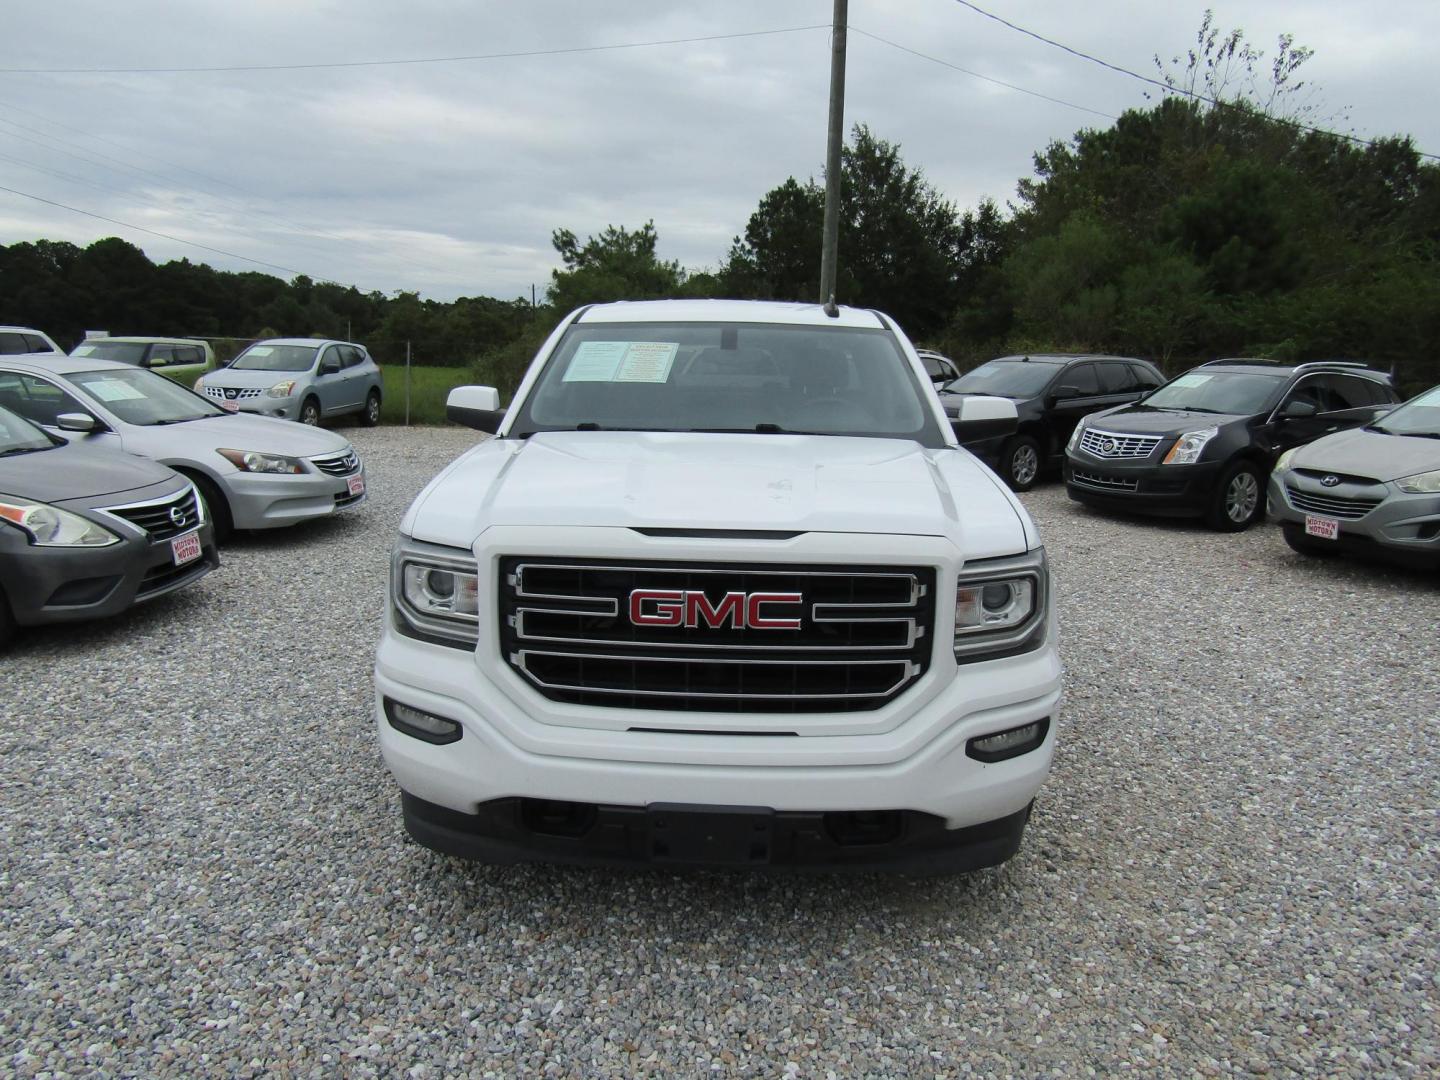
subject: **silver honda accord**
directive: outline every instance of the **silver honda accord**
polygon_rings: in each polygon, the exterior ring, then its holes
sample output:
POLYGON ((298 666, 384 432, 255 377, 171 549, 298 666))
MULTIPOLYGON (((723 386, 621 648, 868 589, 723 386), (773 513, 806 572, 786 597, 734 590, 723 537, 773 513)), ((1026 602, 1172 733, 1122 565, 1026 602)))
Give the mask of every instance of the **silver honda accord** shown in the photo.
POLYGON ((0 404, 73 442, 124 451, 163 463, 192 479, 205 502, 218 540, 232 529, 265 529, 332 514, 358 505, 367 497, 364 466, 348 440, 333 432, 254 415, 227 412, 199 395, 149 370, 88 358, 52 358, 39 363, 0 357, 0 404))

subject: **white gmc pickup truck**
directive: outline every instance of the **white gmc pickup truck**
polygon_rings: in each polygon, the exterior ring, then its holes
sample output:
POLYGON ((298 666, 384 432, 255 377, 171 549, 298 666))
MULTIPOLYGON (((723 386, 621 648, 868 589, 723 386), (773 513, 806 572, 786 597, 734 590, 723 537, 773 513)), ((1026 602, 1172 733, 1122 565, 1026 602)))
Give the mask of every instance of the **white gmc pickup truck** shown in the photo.
POLYGON ((1014 854, 1052 757, 1061 677, 1049 573, 1035 525, 1007 487, 956 442, 1016 423, 1013 403, 970 398, 952 429, 910 341, 878 311, 773 303, 667 300, 586 307, 564 319, 540 350, 507 410, 490 387, 458 387, 448 399, 449 417, 493 434, 431 480, 407 512, 393 557, 389 610, 375 665, 376 724, 384 757, 400 786, 409 835, 438 851, 494 862, 527 860, 956 871, 998 864, 1014 854))

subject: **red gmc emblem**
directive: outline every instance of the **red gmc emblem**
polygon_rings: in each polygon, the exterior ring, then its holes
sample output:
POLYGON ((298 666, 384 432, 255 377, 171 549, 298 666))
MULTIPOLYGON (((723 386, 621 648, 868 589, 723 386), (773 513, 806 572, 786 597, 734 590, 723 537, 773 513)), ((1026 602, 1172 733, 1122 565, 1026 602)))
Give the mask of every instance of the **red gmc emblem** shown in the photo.
POLYGON ((800 606, 803 598, 800 593, 729 592, 715 605, 702 591, 635 589, 629 595, 629 621, 638 626, 654 626, 695 628, 703 625, 717 629, 728 626, 738 629, 798 630, 802 624, 799 615, 783 618, 774 613, 776 607, 782 605, 800 606))

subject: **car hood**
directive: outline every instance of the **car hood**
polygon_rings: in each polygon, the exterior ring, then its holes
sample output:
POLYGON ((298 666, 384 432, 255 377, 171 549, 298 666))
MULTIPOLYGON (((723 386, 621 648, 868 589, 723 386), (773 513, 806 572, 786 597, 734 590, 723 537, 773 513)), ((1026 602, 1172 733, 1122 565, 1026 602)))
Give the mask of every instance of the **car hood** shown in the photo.
POLYGON ((911 441, 831 436, 620 432, 546 432, 525 440, 493 439, 473 449, 437 476, 412 506, 401 529, 418 539, 468 549, 485 528, 496 525, 646 527, 944 535, 970 559, 1021 553, 1036 542, 1026 513, 997 479, 967 452, 954 448, 928 450, 911 441))
POLYGON ((1302 447, 1290 462, 1291 467, 1361 476, 1387 482, 1420 473, 1440 469, 1440 440, 1398 435, 1391 435, 1359 429, 1351 429, 1326 436, 1302 447))
POLYGON ((1248 418, 1244 415, 1211 413, 1164 409, 1156 410, 1124 406, 1090 415, 1084 425, 1118 433, 1175 435, 1208 427, 1218 427, 1248 418))
POLYGON ((145 459, 103 449, 68 445, 0 459, 0 493, 24 499, 53 503, 133 492, 178 478, 169 468, 145 459))
POLYGON ((255 451, 299 457, 307 457, 344 452, 351 445, 344 437, 325 429, 279 419, 243 413, 234 413, 178 424, 159 426, 126 426, 122 433, 125 450, 164 460, 180 460, 203 453, 207 464, 213 464, 210 451, 220 448, 255 451))
POLYGON ((224 387, 267 389, 283 381, 304 379, 312 373, 309 369, 296 372, 257 370, 239 370, 226 367, 207 373, 204 377, 206 384, 224 387))

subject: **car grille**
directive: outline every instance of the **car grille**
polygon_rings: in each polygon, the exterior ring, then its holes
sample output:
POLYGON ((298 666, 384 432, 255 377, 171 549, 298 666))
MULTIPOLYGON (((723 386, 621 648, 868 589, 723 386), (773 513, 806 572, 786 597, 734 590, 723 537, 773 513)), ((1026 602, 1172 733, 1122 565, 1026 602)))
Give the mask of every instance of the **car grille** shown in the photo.
POLYGON ((359 459, 353 450, 349 450, 344 453, 322 457, 310 458, 311 463, 322 472, 335 476, 343 476, 351 474, 357 471, 360 465, 359 459))
POLYGON ((356 494, 339 493, 334 496, 334 504, 336 509, 342 508, 362 501, 366 497, 364 492, 356 494))
POLYGON ((121 518, 144 530, 152 541, 163 541, 198 527, 201 519, 193 487, 187 487, 184 491, 163 501, 127 506, 105 508, 106 512, 121 518))
POLYGON ((500 562, 499 633, 505 661, 544 696, 555 701, 632 709, 788 713, 876 710, 913 684, 929 666, 935 614, 935 569, 820 566, 765 568, 736 564, 622 563, 508 557, 500 562), (802 601, 762 611, 769 617, 799 615, 799 629, 760 629, 702 612, 695 627, 636 625, 630 619, 631 594, 638 589, 703 594, 706 609, 724 608, 727 593, 800 594, 802 601))
POLYGON ((260 388, 228 388, 204 384, 203 393, 210 398, 216 400, 245 400, 257 398, 264 392, 260 388))
POLYGON ((1071 478, 1072 482, 1086 486, 1107 490, 1138 491, 1139 479, 1131 477, 1105 476, 1078 469, 1071 468, 1071 478))
POLYGON ((1161 440, 1162 436, 1147 436, 1109 432, 1091 428, 1082 432, 1079 446, 1088 453, 1101 458, 1117 458, 1136 459, 1148 457, 1154 450, 1161 440))
POLYGON ((1297 510, 1337 518, 1352 520, 1362 518, 1382 502, 1384 498, 1353 498, 1330 495, 1323 495, 1301 490, 1290 484, 1286 484, 1286 491, 1290 502, 1297 510))
POLYGON ((202 554, 201 558, 179 567, 166 563, 146 571, 138 587, 135 599, 140 601, 177 587, 184 582, 208 573, 214 566, 209 555, 202 554))

